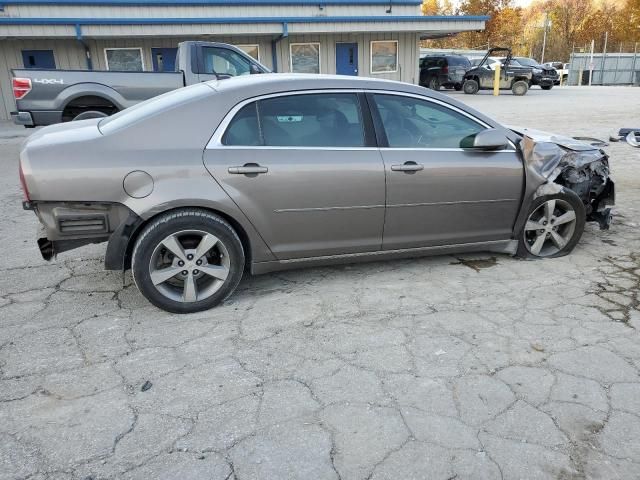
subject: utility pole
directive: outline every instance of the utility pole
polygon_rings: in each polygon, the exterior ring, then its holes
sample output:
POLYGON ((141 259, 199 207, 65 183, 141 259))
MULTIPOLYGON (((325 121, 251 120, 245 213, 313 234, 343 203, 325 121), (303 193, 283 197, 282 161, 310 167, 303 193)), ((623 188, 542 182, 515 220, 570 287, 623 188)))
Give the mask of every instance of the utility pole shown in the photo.
POLYGON ((592 80, 594 65, 593 59, 594 51, 594 41, 592 38, 590 54, 589 75, 589 86, 593 85, 592 84, 592 80))
POLYGON ((548 14, 549 13, 545 12, 544 24, 543 29, 544 27, 543 36, 543 41, 541 58, 540 63, 542 64, 544 63, 544 59, 546 44, 547 31, 548 23, 548 14))
POLYGON ((605 32, 605 37, 603 51, 602 57, 601 76, 601 85, 604 85, 605 61, 606 62, 607 43, 608 39, 608 32, 609 31, 605 32))

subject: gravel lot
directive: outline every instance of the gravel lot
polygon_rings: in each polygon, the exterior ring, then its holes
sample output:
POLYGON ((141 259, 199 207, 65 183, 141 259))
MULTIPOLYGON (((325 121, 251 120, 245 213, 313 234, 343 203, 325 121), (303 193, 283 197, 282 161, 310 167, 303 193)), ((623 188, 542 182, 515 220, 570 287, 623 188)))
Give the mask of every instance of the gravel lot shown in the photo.
MULTIPOLYGON (((30 132, 4 124, 0 130, 0 243, 5 246, 0 265, 0 479, 28 478, 247 479, 521 479, 640 478, 640 244, 640 150, 618 142, 608 148, 618 192, 615 223, 608 232, 589 225, 576 251, 566 258, 527 262, 500 255, 468 255, 302 270, 244 279, 231 301, 213 311, 187 316, 173 316, 148 305, 125 275, 102 271, 103 244, 62 254, 53 264, 42 261, 35 245, 36 218, 21 210, 17 174, 17 153, 22 137, 30 132)), ((606 138, 620 127, 640 124, 640 88, 566 87, 544 92, 535 87, 526 97, 451 94, 505 122, 571 134, 606 138)))

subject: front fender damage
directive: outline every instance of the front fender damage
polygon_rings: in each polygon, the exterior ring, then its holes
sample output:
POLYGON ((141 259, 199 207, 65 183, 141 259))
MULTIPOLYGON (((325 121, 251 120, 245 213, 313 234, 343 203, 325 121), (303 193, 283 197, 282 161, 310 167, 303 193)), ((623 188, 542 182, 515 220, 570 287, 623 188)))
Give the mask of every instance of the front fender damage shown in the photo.
POLYGON ((526 131, 523 136, 520 146, 528 172, 539 184, 532 198, 559 193, 566 188, 577 194, 584 204, 587 216, 586 220, 598 222, 601 229, 608 229, 611 221, 611 207, 615 202, 615 190, 614 183, 610 175, 608 156, 604 151, 584 142, 552 135, 526 131))

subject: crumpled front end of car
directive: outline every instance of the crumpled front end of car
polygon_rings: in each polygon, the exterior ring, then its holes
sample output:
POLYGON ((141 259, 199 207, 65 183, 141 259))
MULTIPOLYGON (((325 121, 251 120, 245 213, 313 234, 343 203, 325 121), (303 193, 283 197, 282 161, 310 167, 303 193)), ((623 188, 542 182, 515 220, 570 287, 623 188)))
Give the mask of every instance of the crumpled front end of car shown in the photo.
POLYGON ((605 152, 596 146, 579 140, 527 129, 513 130, 524 136, 520 146, 528 172, 537 178, 541 183, 535 193, 534 197, 556 193, 566 188, 578 195, 584 204, 588 221, 597 221, 601 229, 607 229, 611 221, 611 208, 615 203, 615 186, 610 174, 609 157, 605 152))

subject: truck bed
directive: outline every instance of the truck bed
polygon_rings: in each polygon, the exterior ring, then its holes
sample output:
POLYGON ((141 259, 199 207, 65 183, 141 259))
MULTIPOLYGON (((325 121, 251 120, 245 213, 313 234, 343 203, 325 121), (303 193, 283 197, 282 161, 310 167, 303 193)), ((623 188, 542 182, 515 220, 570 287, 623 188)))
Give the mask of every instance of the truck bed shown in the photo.
POLYGON ((83 70, 13 69, 12 73, 14 78, 27 78, 31 80, 31 91, 21 99, 16 101, 17 110, 31 112, 36 125, 60 122, 64 108, 72 99, 94 95, 110 100, 112 104, 120 110, 152 97, 184 86, 184 78, 182 72, 134 72, 83 70))

